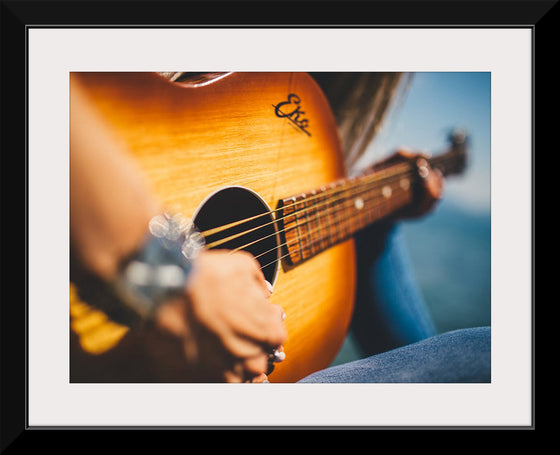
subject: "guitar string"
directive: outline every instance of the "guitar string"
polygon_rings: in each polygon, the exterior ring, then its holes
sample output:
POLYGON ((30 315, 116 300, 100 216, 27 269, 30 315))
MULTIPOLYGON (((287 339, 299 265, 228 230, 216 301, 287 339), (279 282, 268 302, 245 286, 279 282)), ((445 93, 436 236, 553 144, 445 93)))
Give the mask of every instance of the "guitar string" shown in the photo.
MULTIPOLYGON (((286 254, 281 256, 275 260, 268 263, 261 267, 260 268, 261 270, 269 266, 282 260, 282 259, 292 255, 292 254, 301 252, 300 255, 303 261, 312 257, 325 249, 319 245, 319 251, 313 253, 312 245, 318 242, 322 242, 324 240, 320 237, 311 242, 308 247, 311 251, 311 256, 308 258, 304 258, 304 253, 303 253, 306 248, 301 247, 286 254)), ((355 231, 350 231, 341 238, 339 240, 338 238, 332 243, 326 247, 327 248, 332 245, 339 242, 343 241, 349 238, 356 232, 365 226, 361 226, 354 230, 355 231)), ((288 246, 290 241, 288 241, 254 257, 257 258, 267 253, 278 249, 284 246, 288 246)), ((354 212, 353 217, 361 217, 363 212, 354 212)), ((296 238, 293 242, 293 246, 294 245, 299 242, 296 238)), ((408 196, 408 192, 403 192, 405 193, 400 193, 404 196, 408 196)), ((315 232, 319 231, 323 228, 319 227, 315 232)), ((390 201, 383 201, 381 205, 390 201)), ((308 225, 308 222, 304 223, 308 225)))
MULTIPOLYGON (((344 189, 336 188, 332 193, 340 197, 321 201, 317 204, 310 206, 305 205, 302 209, 289 213, 283 217, 253 228, 210 243, 206 248, 211 248, 218 246, 236 238, 238 238, 265 227, 283 220, 291 216, 299 214, 307 213, 313 210, 317 211, 317 207, 331 204, 335 201, 342 200, 347 200, 349 196, 352 197, 368 191, 377 189, 384 186, 390 185, 390 182, 394 182, 397 177, 401 179, 415 175, 416 171, 411 169, 408 165, 408 172, 399 174, 394 172, 389 176, 382 179, 377 178, 374 182, 375 184, 365 188, 363 187, 368 183, 367 179, 359 178, 355 180, 353 185, 348 185, 344 189)), ((307 204, 308 201, 329 195, 329 190, 312 196, 276 210, 264 213, 251 218, 253 220, 259 217, 273 213, 284 208, 294 206, 302 203, 307 204)), ((457 158, 453 156, 439 155, 438 165, 441 166, 443 162, 452 159, 457 158)), ((236 224, 238 225, 243 224, 244 219, 236 224)), ((269 235, 263 238, 271 237, 269 235)), ((410 163, 402 163, 405 165, 410 163)), ((374 177, 378 177, 377 173, 374 177)))
MULTIPOLYGON (((324 230, 325 226, 320 226, 319 219, 317 218, 326 216, 330 217, 334 213, 345 211, 350 208, 354 205, 355 201, 351 201, 346 197, 343 201, 344 205, 348 203, 351 204, 347 207, 333 206, 334 212, 327 211, 320 214, 315 213, 315 220, 311 220, 306 216, 306 221, 293 227, 285 228, 274 233, 258 239, 235 249, 231 251, 231 253, 235 252, 269 238, 282 232, 287 232, 294 229, 305 226, 307 231, 309 230, 307 226, 312 221, 320 227, 312 233, 324 230)), ((395 200, 395 196, 390 200, 386 199, 386 197, 382 195, 376 195, 371 198, 367 199, 363 203, 378 200, 382 200, 381 204, 373 208, 378 208, 395 200)), ((361 194, 370 192, 378 188, 372 186, 368 188, 352 194, 353 196, 361 194)), ((284 243, 279 245, 272 249, 262 253, 255 257, 257 258, 267 253, 285 245, 289 242, 284 243)), ((350 219, 363 216, 363 212, 355 212, 352 214, 350 219)), ((293 215, 297 212, 293 212, 288 215, 275 221, 280 221, 293 215)), ((322 238, 317 240, 320 242, 329 241, 322 238)), ((308 212, 311 210, 301 210, 296 213, 304 212, 308 212)), ((331 224, 327 224, 326 227, 330 228, 335 225, 331 224)), ((332 205, 332 200, 325 202, 332 205)), ((408 175, 405 174, 399 177, 403 178, 408 175)), ((318 204, 309 208, 316 207, 321 204, 318 204)), ((311 232, 306 232, 306 236, 307 235, 311 234, 311 232)), ((337 220, 338 224, 344 224, 337 220)), ((289 254, 292 254, 299 250, 296 250, 289 254)), ((341 241, 338 238, 335 242, 341 241)), ((411 174, 415 174, 414 170, 411 174)), ((406 191, 403 195, 407 195, 406 191)), ((296 239, 296 243, 300 241, 296 239)), ((303 202, 302 200, 297 203, 303 202)), ((337 230, 337 236, 339 234, 337 230)), ((350 236, 351 234, 354 232, 350 232, 350 236)), ((397 191, 399 188, 397 186, 397 191)), ((315 242, 310 243, 314 244, 315 242)), ((396 179, 392 179, 393 181, 396 179)), ((330 245, 329 243, 327 247, 330 245)))
MULTIPOLYGON (((230 240, 241 237, 251 232, 253 232, 264 227, 282 220, 296 214, 309 212, 314 209, 316 217, 320 216, 317 212, 317 207, 324 205, 332 205, 334 200, 340 200, 341 198, 336 199, 324 200, 318 204, 308 207, 304 206, 304 208, 298 211, 295 211, 283 217, 268 223, 220 240, 207 245, 209 248, 223 244, 230 240)), ((338 192, 338 194, 343 196, 342 200, 347 201, 349 195, 353 196, 377 189, 380 186, 371 186, 365 189, 363 183, 338 192), (358 188, 358 191, 350 192, 350 190, 354 190, 358 188)), ((237 249, 238 250, 250 245, 259 242, 256 240, 237 249)), ((394 181, 394 178, 390 179, 386 178, 384 182, 385 186, 389 185, 389 180, 394 181)), ((407 174, 403 174, 398 177, 402 178, 410 176, 407 174)), ((261 239, 263 240, 270 237, 275 234, 270 234, 261 239)), ((304 203, 304 200, 296 202, 299 203, 304 203)), ((322 194, 317 195, 321 196, 322 194)))
MULTIPOLYGON (((348 232, 342 232, 342 236, 338 238, 340 233, 338 230, 335 241, 333 243, 346 239, 363 227, 360 223, 363 223, 364 212, 354 212, 350 217, 350 221, 348 221, 348 232), (353 224, 355 219, 357 219, 358 224, 357 227, 353 224)), ((317 229, 305 232, 308 237, 311 236, 312 240, 309 244, 309 249, 315 254, 310 246, 316 243, 322 243, 326 237, 314 239, 312 234, 321 232, 326 227, 322 226, 318 226, 317 229)), ((408 193, 404 192, 394 198, 399 197, 402 199, 398 202, 399 205, 408 199, 408 193)), ((378 213, 387 203, 384 199, 374 207, 378 213)), ((329 228, 337 225, 330 223, 325 226, 329 228)), ((370 219, 371 215, 369 215, 365 225, 373 220, 370 219)), ((305 250, 306 246, 297 250, 293 250, 292 253, 300 251, 301 249, 305 250)), ((379 197, 374 197, 369 200, 374 201, 380 199, 379 197)), ((279 245, 279 247, 286 245, 291 241, 288 241, 283 244, 279 245)), ((298 243, 297 238, 293 243, 298 243)), ((338 219, 335 223, 341 223, 338 219)), ((371 210, 370 214, 374 214, 371 210)), ((305 224, 309 224, 307 221, 305 224)), ((321 245, 319 245, 320 249, 321 245)))
MULTIPOLYGON (((371 185, 365 188, 366 182, 361 182, 356 185, 350 186, 341 191, 333 192, 340 197, 322 201, 310 206, 305 205, 302 209, 284 215, 283 217, 236 234, 212 242, 207 245, 209 249, 235 239, 283 220, 288 217, 301 214, 315 210, 323 205, 327 205, 340 200, 345 201, 350 197, 354 197, 368 191, 376 190, 392 184, 396 179, 410 178, 413 174, 409 173, 401 174, 395 177, 387 178, 382 181, 377 181, 375 185, 371 185)), ((327 192, 324 192, 296 202, 290 206, 301 204, 307 204, 307 201, 321 197, 329 196, 327 192)), ((267 212, 263 215, 271 214, 273 212, 267 212)))
MULTIPOLYGON (((259 268, 262 269, 261 270, 275 263, 279 262, 283 259, 295 253, 302 252, 300 254, 301 258, 302 258, 300 262, 309 259, 324 250, 324 248, 316 252, 312 251, 311 256, 305 259, 303 251, 306 249, 304 248, 299 248, 286 254, 281 256, 273 261, 270 262, 259 268)), ((352 233, 349 232, 347 235, 337 240, 329 246, 331 246, 335 244, 346 240, 350 238, 353 233, 357 232, 357 230, 352 233)), ((310 244, 311 245, 321 240, 320 238, 310 244)), ((277 249, 283 245, 281 245, 273 249, 277 249)), ((261 255, 257 256, 258 257, 261 255)))
MULTIPOLYGON (((306 216, 304 221, 301 224, 296 221, 296 226, 290 227, 286 227, 273 233, 260 238, 232 250, 231 253, 241 250, 249 246, 256 244, 280 233, 290 231, 304 226, 307 231, 309 223, 323 224, 324 228, 319 228, 319 230, 332 227, 333 224, 325 224, 320 220, 339 213, 346 213, 349 208, 355 207, 355 202, 354 198, 347 198, 337 205, 333 205, 327 200, 327 207, 330 203, 332 205, 320 213, 316 212, 312 216, 316 219, 311 219, 306 216)), ((376 206, 371 207, 370 210, 378 209, 379 207, 392 202, 386 196, 377 194, 367 198, 362 199, 363 204, 376 203, 376 201, 381 200, 381 203, 376 206)), ((352 196, 359 194, 367 194, 372 192, 375 188, 370 188, 358 193, 354 193, 352 196)), ((362 217, 365 212, 361 211, 352 213, 351 217, 357 215, 362 217)), ((289 218, 293 214, 290 214, 281 219, 289 218)), ((397 190, 403 189, 397 186, 397 190)), ((337 220, 338 224, 344 224, 337 220)))
MULTIPOLYGON (((312 206, 305 207, 301 210, 287 214, 281 218, 276 219, 271 222, 255 227, 246 231, 235 234, 208 244, 208 248, 212 248, 226 243, 230 241, 244 236, 263 228, 286 219, 292 216, 303 215, 307 218, 309 214, 316 217, 320 216, 325 210, 317 210, 321 207, 329 208, 327 207, 336 203, 339 205, 349 203, 349 199, 379 189, 371 186, 368 188, 360 188, 355 191, 349 191, 349 190, 339 193, 341 197, 334 199, 330 199, 326 201, 322 201, 312 206)), ((386 182, 387 183, 383 187, 390 186, 394 182, 386 182)), ((356 203, 352 199, 351 204, 356 203)), ((265 239, 271 235, 266 236, 262 238, 265 239)))
MULTIPOLYGON (((347 188, 354 188, 361 184, 379 181, 398 175, 401 171, 396 168, 406 169, 406 172, 410 171, 411 165, 408 161, 389 168, 372 172, 370 175, 365 174, 345 181, 348 185, 347 188)), ((291 204, 285 205, 274 210, 240 220, 220 226, 209 229, 201 232, 201 235, 206 237, 257 219, 294 206, 303 201, 296 201, 291 204)), ((456 161, 458 157, 450 153, 446 153, 428 160, 432 167, 437 167, 448 161, 456 161)), ((340 187, 335 186, 337 182, 330 184, 328 189, 305 199, 307 201, 312 201, 324 195, 340 193, 340 187)), ((342 191, 346 191, 344 188, 342 191)))
MULTIPOLYGON (((261 270, 271 265, 281 261, 283 259, 297 252, 305 250, 305 248, 299 248, 292 251, 262 266, 260 269, 261 270)), ((312 257, 316 254, 324 250, 325 249, 317 251, 315 254, 312 250, 311 256, 308 258, 304 258, 302 252, 300 255, 303 261, 312 257)), ((335 243, 343 241, 351 237, 352 233, 348 233, 344 238, 338 239, 335 243)), ((310 243, 311 245, 322 240, 320 238, 310 243)), ((284 245, 280 245, 272 250, 279 248, 284 245)))
MULTIPOLYGON (((322 251, 330 246, 335 244, 350 237, 354 233, 365 226, 360 226, 357 228, 350 226, 348 233, 344 232, 340 237, 341 232, 337 230, 336 233, 335 239, 333 242, 331 239, 330 232, 330 228, 338 225, 331 223, 329 223, 318 226, 318 228, 310 232, 307 226, 310 220, 308 220, 303 223, 285 230, 286 232, 301 227, 306 226, 307 231, 306 231, 305 235, 311 235, 322 231, 323 230, 329 230, 329 238, 323 237, 309 243, 309 247, 312 251, 311 245, 317 242, 327 242, 327 247, 321 249, 320 251, 322 251)), ((266 251, 255 256, 256 259, 264 255, 284 246, 292 246, 300 242, 297 238, 294 240, 289 240, 274 247, 266 251), (291 245, 290 242, 295 242, 291 245)), ((351 218, 358 218, 359 223, 364 216, 364 212, 354 212, 351 216, 351 218)), ((371 209, 380 209, 388 201, 383 201, 376 206, 371 209)), ((375 196, 365 201, 366 202, 371 202, 381 198, 375 196)), ((296 250, 291 251, 290 255, 301 250, 305 250, 307 248, 303 247, 296 250)), ((366 214, 368 217, 366 224, 372 221, 371 216, 366 214)), ((238 249, 230 251, 230 254, 232 254, 236 251, 238 251, 238 249)), ((404 196, 408 196, 408 193, 400 193, 404 196)), ((264 268, 270 264, 268 264, 262 267, 264 268)), ((370 211, 369 213, 371 214, 374 212, 370 211)), ((340 221, 337 221, 340 225, 340 221)), ((259 242, 256 241, 252 243, 259 242)), ((249 246, 245 245, 244 247, 249 246)))
MULTIPOLYGON (((284 209, 293 207, 302 201, 297 201, 292 203, 270 211, 241 220, 236 221, 231 223, 206 230, 201 232, 202 235, 206 237, 237 226, 246 222, 252 221, 261 217, 269 215, 284 209)), ((345 183, 350 187, 361 182, 366 183, 374 182, 377 180, 381 180, 392 177, 403 171, 402 170, 389 173, 388 170, 378 171, 371 174, 345 180, 340 182, 345 183)), ((312 201, 329 192, 333 194, 345 189, 341 187, 339 182, 334 182, 334 183, 325 186, 327 190, 306 198, 306 201, 312 201)), ((410 167, 407 162, 402 165, 398 165, 406 172, 410 167)), ((394 167, 389 169, 394 170, 394 167)))

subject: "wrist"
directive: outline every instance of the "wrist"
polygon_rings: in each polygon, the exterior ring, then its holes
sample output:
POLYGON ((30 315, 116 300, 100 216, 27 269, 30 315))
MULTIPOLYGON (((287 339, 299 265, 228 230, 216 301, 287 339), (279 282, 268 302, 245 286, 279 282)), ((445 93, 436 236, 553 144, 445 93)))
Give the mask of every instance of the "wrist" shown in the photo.
POLYGON ((153 217, 149 224, 149 231, 141 248, 120 263, 116 277, 112 282, 112 286, 124 305, 136 313, 142 320, 152 319, 160 304, 179 295, 183 295, 199 251, 204 245, 203 238, 189 221, 177 215, 164 214, 153 217))
POLYGON ((108 276, 98 272, 99 268, 89 267, 75 253, 71 252, 70 280, 77 284, 77 290, 81 299, 94 305, 105 313, 115 322, 130 327, 135 326, 153 317, 154 313, 163 301, 185 291, 189 284, 194 270, 198 253, 204 244, 202 236, 187 222, 177 224, 177 218, 165 214, 153 218, 144 232, 142 241, 137 241, 134 250, 130 249, 126 257, 119 255, 120 260, 113 265, 113 270, 108 276))

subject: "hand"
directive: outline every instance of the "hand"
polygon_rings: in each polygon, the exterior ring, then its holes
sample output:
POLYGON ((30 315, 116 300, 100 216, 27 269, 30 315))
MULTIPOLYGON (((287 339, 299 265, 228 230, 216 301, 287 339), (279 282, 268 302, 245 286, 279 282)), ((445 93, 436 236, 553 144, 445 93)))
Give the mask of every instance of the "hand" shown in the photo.
POLYGON ((287 336, 282 319, 283 310, 268 300, 271 294, 257 261, 247 252, 230 253, 223 251, 204 251, 196 261, 195 268, 186 292, 186 299, 178 299, 162 306, 157 313, 157 322, 160 327, 182 339, 186 362, 198 367, 203 376, 225 382, 244 382, 267 372, 270 352, 284 343, 287 336))
POLYGON ((433 210, 442 197, 444 186, 444 177, 440 170, 436 168, 431 168, 428 160, 429 156, 425 154, 404 149, 399 149, 396 153, 375 167, 377 168, 400 163, 401 162, 413 162, 418 170, 419 178, 419 184, 414 188, 413 199, 412 203, 398 213, 399 217, 404 218, 418 218, 423 216, 433 210))
MULTIPOLYGON (((219 380, 239 381, 267 372, 268 353, 282 344, 286 336, 279 308, 268 301, 270 295, 256 260, 247 253, 205 252, 196 260, 196 268, 184 297, 167 302, 158 309, 155 320, 127 332, 119 344, 103 355, 83 355, 83 359, 95 358, 93 375, 120 378, 134 378, 139 381, 162 380, 166 381, 219 380)), ((117 274, 119 264, 137 249, 144 237, 146 226, 154 215, 161 212, 160 203, 150 190, 150 186, 125 147, 113 137, 114 132, 89 98, 78 73, 71 75, 71 173, 70 209, 71 253, 79 267, 98 278, 111 282, 117 274)))
POLYGON ((256 383, 268 383, 268 376, 265 374, 261 374, 261 375, 253 377, 251 380, 245 382, 256 383))

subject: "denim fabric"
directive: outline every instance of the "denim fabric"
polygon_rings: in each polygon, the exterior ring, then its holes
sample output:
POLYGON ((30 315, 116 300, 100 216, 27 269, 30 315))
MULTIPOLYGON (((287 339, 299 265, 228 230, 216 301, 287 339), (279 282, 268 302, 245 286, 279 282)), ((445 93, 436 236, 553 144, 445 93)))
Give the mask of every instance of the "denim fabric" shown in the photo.
POLYGON ((355 311, 351 328, 353 336, 365 355, 371 355, 421 340, 437 333, 435 326, 423 297, 417 286, 412 265, 407 252, 403 236, 398 224, 380 223, 373 225, 356 236, 356 244, 358 271, 355 311))
POLYGON ((301 383, 485 383, 490 382, 490 327, 485 327, 461 329, 437 335, 415 343, 373 356, 326 369, 312 374, 298 382, 301 383))
POLYGON ((356 305, 351 328, 352 334, 363 353, 363 359, 326 369, 315 373, 299 381, 303 383, 324 382, 362 383, 367 382, 393 383, 398 382, 490 382, 490 327, 463 329, 442 334, 438 334, 422 295, 417 286, 402 234, 398 226, 392 223, 377 223, 362 232, 356 238, 358 271, 356 305))

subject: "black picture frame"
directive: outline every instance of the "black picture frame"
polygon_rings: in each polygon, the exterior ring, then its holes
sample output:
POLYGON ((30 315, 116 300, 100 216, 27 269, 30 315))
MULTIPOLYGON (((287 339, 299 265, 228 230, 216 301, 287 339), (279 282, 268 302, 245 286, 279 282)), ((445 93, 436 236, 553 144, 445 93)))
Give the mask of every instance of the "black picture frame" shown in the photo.
MULTIPOLYGON (((254 1, 231 2, 227 1, 115 1, 111 2, 83 1, 20 1, 1 1, 2 121, 1 147, 2 153, 2 240, 1 355, 1 450, 10 453, 23 450, 30 443, 40 442, 51 436, 58 438, 63 434, 50 428, 35 431, 29 427, 27 420, 27 297, 28 293, 27 260, 28 245, 27 238, 27 124, 26 111, 27 89, 27 32, 32 27, 131 27, 148 28, 171 27, 239 27, 391 27, 404 28, 427 27, 527 27, 533 31, 533 138, 539 132, 539 143, 547 144, 553 120, 545 115, 536 116, 537 108, 543 113, 555 106, 558 96, 549 74, 555 74, 547 47, 557 41, 558 1, 452 1, 438 0, 426 1, 404 0, 370 1, 304 1, 300 2, 254 1)), ((533 229, 535 224, 534 213, 535 139, 533 139, 533 229)), ((535 391, 533 386, 533 425, 523 429, 535 430, 535 391)), ((534 275, 534 248, 532 271, 534 275)), ((533 307, 533 332, 535 327, 533 307)), ((533 384, 535 372, 533 359, 533 384)))

